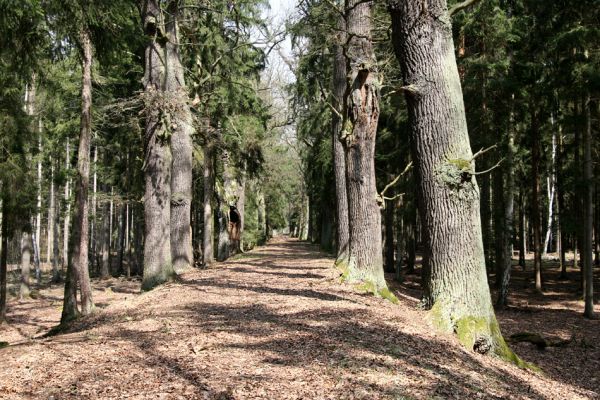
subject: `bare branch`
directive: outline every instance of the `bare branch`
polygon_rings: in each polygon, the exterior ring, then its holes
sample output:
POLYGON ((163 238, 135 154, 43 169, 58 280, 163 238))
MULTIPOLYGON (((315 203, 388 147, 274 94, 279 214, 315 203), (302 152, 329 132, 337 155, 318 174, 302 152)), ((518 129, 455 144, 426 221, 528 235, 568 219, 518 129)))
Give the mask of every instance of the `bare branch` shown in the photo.
POLYGON ((448 12, 450 17, 451 17, 458 12, 470 6, 475 4, 481 0, 466 0, 462 2, 454 5, 454 6, 450 8, 448 12))
POLYGON ((490 172, 500 166, 501 164, 504 160, 504 158, 501 159, 501 160, 492 167, 486 170, 478 172, 474 172, 469 175, 482 175, 490 172))
POLYGON ((472 161, 486 153, 491 150, 497 148, 497 144, 495 144, 485 149, 483 148, 474 154, 470 161, 472 161))
POLYGON ((381 193, 380 192, 380 196, 384 199, 386 199, 385 195, 386 191, 397 183, 401 177, 409 171, 412 166, 412 160, 405 168, 403 172, 397 176, 394 180, 387 185, 385 187, 381 193))

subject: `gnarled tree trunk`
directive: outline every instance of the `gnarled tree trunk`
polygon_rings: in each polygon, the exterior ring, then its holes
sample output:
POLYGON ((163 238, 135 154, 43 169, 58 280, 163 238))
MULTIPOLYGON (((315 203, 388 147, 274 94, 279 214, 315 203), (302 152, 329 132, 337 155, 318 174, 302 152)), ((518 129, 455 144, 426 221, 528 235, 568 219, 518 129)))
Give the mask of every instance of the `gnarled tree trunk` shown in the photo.
POLYGON ((349 223, 349 259, 344 276, 349 282, 363 282, 376 293, 387 289, 383 271, 383 264, 380 211, 377 198, 374 158, 376 137, 379 114, 379 79, 376 60, 371 39, 371 5, 361 0, 347 0, 346 5, 346 22, 348 39, 346 51, 347 63, 347 86, 344 107, 344 118, 341 136, 345 149, 349 223))

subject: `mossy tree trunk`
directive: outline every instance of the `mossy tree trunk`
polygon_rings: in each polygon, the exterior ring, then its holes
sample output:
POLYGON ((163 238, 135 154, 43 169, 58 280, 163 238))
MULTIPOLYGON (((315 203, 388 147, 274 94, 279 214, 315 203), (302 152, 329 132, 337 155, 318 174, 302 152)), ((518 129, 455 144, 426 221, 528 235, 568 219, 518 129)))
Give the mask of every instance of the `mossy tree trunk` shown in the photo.
POLYGON ((514 357, 503 340, 493 309, 487 281, 480 218, 480 193, 474 174, 475 167, 468 134, 461 86, 455 58, 451 23, 445 0, 428 0, 421 2, 402 0, 389 0, 388 4, 392 19, 392 38, 396 54, 401 67, 408 108, 413 157, 416 167, 419 208, 424 236, 424 305, 431 309, 431 315, 436 326, 444 331, 454 331, 466 347, 482 353, 493 352, 505 357, 514 357))
POLYGON ((145 224, 144 265, 142 285, 143 290, 148 290, 173 278, 175 274, 172 266, 170 232, 171 205, 171 179, 172 157, 169 140, 171 127, 169 112, 166 108, 167 99, 164 92, 166 70, 164 61, 166 37, 163 16, 158 0, 145 0, 141 14, 144 31, 148 41, 145 52, 145 67, 144 86, 146 102, 145 107, 145 131, 144 135, 145 151, 145 189, 144 202, 145 224))
POLYGON ((374 156, 379 111, 379 79, 376 60, 371 39, 371 5, 361 0, 346 0, 347 44, 345 48, 347 64, 347 79, 342 136, 345 152, 349 223, 349 261, 344 275, 349 282, 362 282, 369 285, 376 292, 387 288, 383 271, 383 264, 380 211, 377 198, 374 156))

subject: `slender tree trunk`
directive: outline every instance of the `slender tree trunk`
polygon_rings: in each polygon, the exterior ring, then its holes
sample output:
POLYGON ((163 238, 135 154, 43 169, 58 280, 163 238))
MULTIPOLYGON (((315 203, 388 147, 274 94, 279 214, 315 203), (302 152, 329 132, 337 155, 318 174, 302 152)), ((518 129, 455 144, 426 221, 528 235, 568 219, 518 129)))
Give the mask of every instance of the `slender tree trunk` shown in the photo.
POLYGON ((55 201, 54 206, 53 220, 52 223, 54 226, 53 249, 52 264, 52 283, 60 283, 62 279, 58 268, 60 256, 59 253, 59 240, 60 230, 59 209, 58 202, 55 201))
POLYGON ((514 181, 514 159, 516 151, 514 125, 514 94, 513 96, 508 131, 505 168, 506 182, 504 189, 504 208, 502 236, 502 250, 501 259, 499 263, 502 267, 500 271, 498 290, 499 288, 496 304, 497 307, 506 307, 508 302, 508 294, 512 264, 513 225, 514 201, 515 184, 514 181))
POLYGON ((6 212, 4 203, 2 201, 2 209, 0 228, 0 300, 0 324, 6 321, 7 309, 7 264, 8 242, 8 234, 6 212))
POLYGON ((445 0, 428 0, 421 2, 402 0, 390 0, 388 4, 392 19, 392 41, 401 67, 408 109, 413 157, 416 166, 419 207, 424 238, 424 304, 431 309, 431 316, 436 326, 444 331, 455 332, 463 345, 480 353, 493 352, 505 358, 514 357, 503 340, 493 309, 487 280, 481 228, 479 189, 475 177, 474 157, 470 148, 461 85, 455 58, 451 24, 445 0))
POLYGON ((589 91, 585 102, 586 116, 586 128, 583 139, 584 151, 583 155, 584 166, 583 170, 584 174, 585 189, 583 198, 584 210, 583 220, 584 224, 583 229, 583 252, 582 256, 583 260, 584 280, 584 299, 585 303, 584 316, 590 319, 594 317, 593 288, 593 280, 594 276, 593 265, 593 244, 592 240, 593 228, 593 190, 594 186, 593 182, 592 145, 591 110, 591 100, 589 91))
POLYGON ((405 215, 404 208, 405 204, 402 198, 398 203, 395 208, 396 220, 396 249, 395 272, 395 277, 396 281, 401 282, 404 280, 404 274, 402 269, 403 265, 404 258, 406 254, 406 229, 404 221, 405 215))
MULTIPOLYGON (((68 178, 66 182, 64 191, 65 211, 63 231, 63 250, 62 267, 68 264, 69 241, 70 235, 71 206, 70 197, 71 197, 70 184, 70 178, 68 178)), ((69 138, 67 138, 66 147, 65 171, 70 171, 70 143, 69 138)))
POLYGON ((170 130, 169 113, 164 102, 164 83, 166 71, 164 60, 165 52, 164 44, 170 39, 165 36, 164 20, 158 0, 146 0, 143 5, 142 14, 143 28, 148 40, 145 55, 145 68, 144 85, 146 98, 145 155, 145 194, 144 198, 145 220, 144 268, 142 284, 143 290, 150 290, 156 286, 172 279, 175 275, 172 262, 170 231, 171 211, 171 179, 172 157, 169 141, 170 130))
POLYGON ((348 197, 349 231, 349 260, 345 276, 349 282, 363 282, 377 292, 387 290, 387 285, 384 279, 380 211, 377 198, 374 158, 376 137, 379 114, 379 79, 376 60, 371 39, 371 5, 360 0, 346 0, 346 18, 348 41, 346 50, 347 68, 347 88, 345 97, 343 130, 341 135, 345 147, 346 177, 348 197))
POLYGON ((181 61, 179 46, 179 29, 178 25, 179 11, 179 1, 171 0, 167 9, 169 16, 166 23, 166 75, 166 90, 171 103, 170 107, 175 107, 177 111, 171 115, 172 130, 170 139, 172 155, 170 235, 172 260, 173 267, 176 273, 181 273, 193 266, 193 253, 191 223, 192 182, 192 154, 193 146, 191 136, 194 130, 191 112, 188 103, 188 96, 184 79, 184 68, 181 61))
POLYGON ((243 252, 243 237, 245 221, 245 211, 246 189, 246 175, 245 171, 241 171, 239 181, 240 186, 238 192, 237 208, 239 212, 240 218, 238 230, 239 231, 238 252, 243 252))
POLYGON ((79 141, 76 188, 76 209, 73 227, 71 252, 68 262, 68 269, 72 269, 73 273, 70 277, 77 279, 70 281, 71 285, 65 285, 65 293, 63 305, 63 312, 61 318, 61 323, 66 323, 76 317, 77 313, 76 304, 72 303, 70 299, 73 294, 68 292, 69 290, 76 291, 76 286, 79 286, 81 298, 81 315, 87 315, 93 312, 94 306, 88 268, 89 230, 89 221, 88 217, 89 207, 88 193, 90 168, 90 155, 92 104, 92 82, 91 78, 92 68, 92 47, 89 30, 82 28, 80 32, 80 38, 82 65, 82 90, 81 94, 82 102, 80 137, 79 141))
POLYGON ((542 291, 542 270, 541 227, 540 192, 540 133, 538 123, 538 117, 536 108, 531 104, 531 111, 532 161, 532 199, 531 203, 532 213, 533 234, 534 266, 535 288, 538 293, 542 291))
POLYGON ((94 270, 97 271, 97 267, 99 266, 97 252, 97 210, 97 180, 98 158, 98 145, 94 146, 93 158, 93 162, 92 201, 91 210, 90 233, 90 251, 92 255, 91 259, 94 266, 94 270))
POLYGON ((563 182, 561 167, 563 162, 563 143, 562 126, 559 121, 558 132, 558 143, 557 160, 554 173, 556 177, 556 208, 557 212, 556 217, 556 232, 557 250, 559 254, 559 262, 561 271, 560 275, 560 279, 568 279, 566 260, 565 258, 566 248, 565 237, 562 228, 565 203, 564 197, 563 182))
POLYGON ((392 273, 395 271, 394 252, 395 254, 394 237, 394 210, 395 206, 394 201, 385 200, 384 221, 384 235, 385 241, 384 239, 385 258, 384 271, 388 273, 392 273))
POLYGON ((108 278, 110 274, 109 263, 109 238, 110 232, 109 217, 110 207, 108 202, 105 202, 102 208, 102 226, 100 232, 100 277, 104 279, 108 278))
MULTIPOLYGON (((212 144, 208 140, 203 149, 204 155, 204 161, 203 182, 204 190, 203 221, 203 261, 205 266, 208 266, 214 262, 214 254, 213 245, 214 241, 213 234, 214 221, 213 210, 213 202, 215 178, 214 163, 214 157, 212 144)), ((211 128, 207 126, 209 130, 211 128)))
POLYGON ((557 146, 556 137, 556 133, 554 129, 554 115, 551 116, 552 134, 551 168, 547 180, 548 208, 547 230, 544 241, 543 248, 542 258, 546 257, 552 243, 552 226, 554 214, 554 204, 556 185, 556 177, 554 173, 556 162, 556 150, 557 146))
POLYGON ((48 245, 51 249, 52 277, 52 282, 57 284, 61 280, 58 268, 58 225, 58 220, 55 190, 54 175, 54 166, 52 158, 50 158, 51 168, 49 201, 48 220, 48 245))
POLYGON ((118 274, 121 275, 125 273, 124 266, 125 242, 126 218, 126 205, 123 203, 120 205, 121 211, 118 222, 118 230, 117 257, 117 264, 116 271, 118 271, 118 274))
MULTIPOLYGON (((343 145, 339 138, 342 131, 343 116, 343 99, 346 92, 346 60, 344 56, 343 43, 346 41, 345 34, 339 33, 334 44, 333 73, 333 106, 337 112, 332 114, 332 138, 333 164, 335 183, 336 207, 336 264, 347 264, 348 260, 349 233, 348 208, 348 195, 346 181, 346 165, 343 145)), ((345 32, 345 22, 343 18, 339 18, 338 24, 341 29, 341 32, 345 32)))
MULTIPOLYGON (((266 211, 264 194, 259 187, 257 195, 257 219, 259 230, 261 237, 261 241, 266 239, 266 211)), ((298 238, 300 238, 300 233, 298 233, 298 238)))
POLYGON ((526 263, 525 260, 526 252, 527 232, 525 224, 525 209, 523 189, 522 186, 519 192, 519 259, 518 263, 525 271, 526 267, 526 263))
MULTIPOLYGON (((20 299, 28 298, 30 294, 30 264, 32 252, 32 239, 31 235, 28 231, 30 227, 26 226, 22 233, 21 240, 21 278, 19 294, 20 299)), ((29 225, 29 222, 26 224, 29 225)))

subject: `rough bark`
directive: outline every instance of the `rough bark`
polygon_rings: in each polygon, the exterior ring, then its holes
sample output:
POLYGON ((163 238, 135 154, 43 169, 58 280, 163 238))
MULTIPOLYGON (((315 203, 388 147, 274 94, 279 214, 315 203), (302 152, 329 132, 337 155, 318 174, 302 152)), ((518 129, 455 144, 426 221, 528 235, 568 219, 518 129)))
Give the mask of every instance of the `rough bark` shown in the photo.
POLYGON ((213 202, 215 178, 213 146, 209 143, 206 143, 203 150, 204 154, 204 160, 203 183, 204 184, 203 215, 203 262, 206 267, 214 262, 214 255, 213 244, 214 240, 213 235, 214 220, 213 211, 213 202))
POLYGON ((30 265, 32 253, 32 236, 29 231, 29 227, 26 227, 23 231, 21 235, 21 266, 20 264, 21 272, 21 276, 19 294, 19 298, 22 299, 29 297, 30 293, 30 265))
MULTIPOLYGON (((343 100, 346 90, 346 61, 342 44, 345 42, 345 34, 339 33, 334 44, 333 73, 333 107, 340 114, 332 113, 332 140, 333 164, 335 183, 336 209, 336 264, 348 262, 349 231, 348 210, 348 195, 346 181, 346 165, 343 145, 339 138, 342 131, 343 116, 343 100)), ((345 30, 345 22, 342 17, 338 22, 339 27, 345 30)))
POLYGON ((445 0, 430 0, 419 2, 404 0, 388 0, 392 21, 392 39, 397 57, 401 66, 408 109, 413 157, 416 166, 419 207, 424 238, 424 306, 431 308, 431 316, 436 326, 444 331, 454 331, 463 345, 481 353, 493 352, 505 358, 516 358, 504 342, 494 313, 486 275, 479 204, 480 195, 475 176, 475 167, 469 141, 461 86, 454 53, 451 24, 445 0))
POLYGON ((193 253, 191 223, 192 182, 192 156, 193 146, 191 136, 193 132, 192 115, 188 103, 188 96, 184 79, 184 68, 182 64, 179 48, 179 29, 178 25, 179 13, 179 1, 170 1, 166 12, 169 16, 165 25, 166 33, 166 90, 172 109, 171 118, 171 135, 170 140, 172 156, 170 233, 172 261, 175 272, 180 273, 193 266, 193 253))
POLYGON ((69 298, 74 294, 67 291, 75 291, 78 285, 81 298, 81 315, 87 315, 93 312, 94 307, 88 267, 89 231, 89 221, 88 217, 89 207, 88 193, 90 169, 90 156, 92 105, 92 82, 91 78, 92 68, 92 46, 89 31, 83 27, 80 31, 79 42, 81 49, 82 75, 81 108, 81 116, 76 181, 75 215, 73 221, 73 230, 71 238, 72 243, 67 267, 73 270, 71 285, 65 285, 65 292, 63 304, 63 314, 61 318, 61 323, 66 323, 77 315, 76 304, 69 298))
POLYGON ((348 197, 349 231, 349 260, 343 277, 350 282, 362 282, 375 292, 380 292, 387 289, 383 271, 383 264, 380 211, 377 198, 374 156, 379 111, 379 88, 380 84, 375 56, 371 39, 371 4, 359 0, 346 0, 346 19, 348 40, 346 48, 347 70, 347 86, 344 101, 344 119, 341 137, 344 145, 346 166, 346 178, 348 197))
POLYGON ((592 240, 593 232, 593 190, 594 186, 593 181, 592 146, 591 109, 591 99, 588 92, 585 104, 586 110, 586 129, 584 133, 583 142, 584 151, 583 154, 583 176, 585 184, 583 200, 584 209, 583 218, 583 252, 582 256, 583 260, 584 280, 584 316, 590 319, 594 317, 593 282, 594 275, 593 266, 593 244, 592 240))
POLYGON ((158 0, 145 0, 142 9, 142 23, 148 41, 145 52, 145 66, 144 87, 146 99, 144 140, 145 144, 145 189, 144 204, 145 226, 144 267, 142 285, 143 290, 149 290, 160 284, 173 279, 175 273, 172 266, 170 233, 171 209, 171 179, 172 157, 169 141, 170 129, 169 112, 164 94, 165 69, 164 60, 165 50, 164 45, 166 41, 163 17, 158 0))

